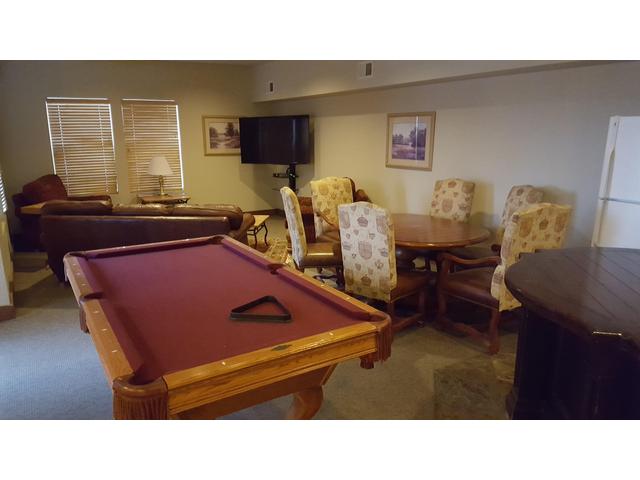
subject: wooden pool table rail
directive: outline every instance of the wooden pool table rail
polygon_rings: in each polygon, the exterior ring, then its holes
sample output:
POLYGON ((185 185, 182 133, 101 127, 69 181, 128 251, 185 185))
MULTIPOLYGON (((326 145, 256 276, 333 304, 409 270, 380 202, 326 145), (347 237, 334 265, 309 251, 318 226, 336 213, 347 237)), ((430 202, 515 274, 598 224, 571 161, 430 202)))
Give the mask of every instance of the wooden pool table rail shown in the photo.
POLYGON ((374 361, 384 361, 390 354, 391 332, 389 316, 293 269, 278 265, 299 276, 302 281, 311 283, 371 314, 371 322, 363 321, 344 327, 176 372, 169 373, 150 383, 142 385, 134 385, 134 371, 126 357, 108 321, 97 297, 84 273, 76 256, 70 254, 65 257, 66 273, 80 307, 80 326, 90 333, 113 392, 113 416, 118 419, 214 418, 288 394, 294 394, 294 399, 287 418, 311 418, 322 405, 322 387, 339 362, 360 357, 364 368, 371 368, 374 361))
MULTIPOLYGON (((363 321, 361 325, 352 326, 274 346, 185 370, 165 375, 164 380, 169 388, 169 412, 171 416, 211 403, 244 393, 263 389, 273 384, 334 366, 343 361, 364 356, 376 352, 376 328, 363 321)), ((324 384, 325 374, 321 380, 317 386, 324 384)), ((295 393, 296 389, 286 393, 295 393)))

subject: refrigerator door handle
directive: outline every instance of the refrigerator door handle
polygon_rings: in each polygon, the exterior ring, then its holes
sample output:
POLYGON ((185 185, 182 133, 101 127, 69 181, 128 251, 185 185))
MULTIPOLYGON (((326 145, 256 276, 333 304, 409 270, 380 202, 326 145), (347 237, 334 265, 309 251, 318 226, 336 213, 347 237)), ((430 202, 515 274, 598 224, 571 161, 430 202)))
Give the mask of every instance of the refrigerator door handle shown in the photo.
POLYGON ((612 185, 613 177, 613 171, 615 163, 615 151, 616 153, 615 146, 611 151, 608 164, 608 169, 607 171, 605 197, 609 197, 612 185))
POLYGON ((600 200, 611 202, 625 203, 628 204, 640 205, 640 201, 623 199, 607 197, 601 197, 600 200))
POLYGON ((605 198, 610 196, 613 180, 613 165, 615 158, 616 145, 618 134, 618 128, 620 117, 615 116, 610 118, 609 125, 609 130, 607 136, 605 148, 599 188, 599 197, 605 198))

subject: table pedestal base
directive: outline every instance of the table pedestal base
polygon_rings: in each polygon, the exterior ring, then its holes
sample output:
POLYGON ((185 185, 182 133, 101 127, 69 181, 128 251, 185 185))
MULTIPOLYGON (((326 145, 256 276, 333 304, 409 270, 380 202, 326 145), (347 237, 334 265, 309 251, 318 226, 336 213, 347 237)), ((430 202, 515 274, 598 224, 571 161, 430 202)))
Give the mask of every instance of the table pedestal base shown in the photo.
POLYGON ((405 248, 396 247, 396 265, 398 269, 407 270, 411 270, 415 268, 414 260, 420 256, 418 252, 414 250, 405 248))

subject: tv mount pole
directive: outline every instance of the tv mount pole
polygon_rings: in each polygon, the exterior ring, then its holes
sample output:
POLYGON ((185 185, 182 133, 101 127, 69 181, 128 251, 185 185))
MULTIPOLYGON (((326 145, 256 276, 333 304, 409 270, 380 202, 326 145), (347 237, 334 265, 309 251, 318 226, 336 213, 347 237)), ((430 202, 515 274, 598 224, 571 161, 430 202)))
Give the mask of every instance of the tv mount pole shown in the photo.
POLYGON ((297 194, 298 190, 297 189, 296 180, 298 176, 296 172, 296 164, 290 164, 288 168, 286 169, 285 173, 274 173, 273 176, 277 178, 288 178, 289 187, 297 194))
POLYGON ((289 186, 295 193, 297 193, 297 189, 296 180, 298 176, 296 173, 296 164, 290 164, 286 171, 286 175, 288 176, 289 186))

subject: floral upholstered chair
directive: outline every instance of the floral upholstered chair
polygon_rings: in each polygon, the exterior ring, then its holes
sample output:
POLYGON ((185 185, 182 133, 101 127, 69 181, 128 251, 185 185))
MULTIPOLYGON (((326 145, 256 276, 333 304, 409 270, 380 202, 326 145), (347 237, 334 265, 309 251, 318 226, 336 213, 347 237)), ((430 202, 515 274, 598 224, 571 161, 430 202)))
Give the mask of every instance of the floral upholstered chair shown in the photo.
POLYGON ((475 184, 458 178, 450 178, 452 179, 436 180, 430 208, 429 215, 440 218, 451 219, 460 222, 468 222, 470 215, 474 196, 475 184))
POLYGON ((543 192, 540 190, 530 185, 518 185, 511 188, 505 202, 500 223, 496 231, 496 241, 493 245, 484 247, 480 246, 473 246, 453 249, 449 252, 456 256, 466 259, 477 259, 499 254, 506 226, 509 220, 516 211, 526 208, 543 201, 543 192))
POLYGON ((280 189, 291 242, 293 260, 297 269, 303 271, 307 268, 336 268, 338 279, 338 284, 342 284, 342 258, 339 244, 332 242, 319 242, 307 244, 305 232, 299 203, 296 194, 289 187, 284 187, 280 189))
POLYGON ((507 197, 502 214, 500 224, 496 232, 496 244, 501 245, 508 222, 516 211, 525 209, 535 204, 542 202, 544 195, 542 191, 530 185, 519 185, 511 188, 507 197))
POLYGON ((490 354, 498 353, 499 349, 499 341, 498 328, 502 312, 517 308, 521 304, 511 295, 504 282, 505 271, 520 259, 520 255, 542 249, 561 248, 565 240, 572 208, 568 206, 557 205, 548 203, 539 203, 513 213, 506 225, 500 257, 489 257, 484 259, 466 260, 447 253, 440 254, 442 266, 439 272, 438 289, 438 316, 437 321, 440 325, 472 336, 486 343, 490 354), (491 315, 488 334, 482 334, 470 325, 450 321, 446 316, 446 300, 449 296, 468 301, 490 309, 491 315), (478 267, 450 273, 451 264, 478 267))
POLYGON ((429 276, 419 272, 397 272, 396 267, 394 232, 391 216, 387 210, 367 202, 357 202, 338 206, 339 222, 346 292, 385 302, 387 311, 392 316, 395 331, 414 322, 423 321, 426 310, 426 292, 429 276), (395 315, 395 301, 411 295, 419 295, 419 310, 417 314, 408 317, 400 318, 395 315))
POLYGON ((322 240, 324 235, 326 240, 332 240, 339 241, 339 237, 337 233, 339 229, 338 222, 338 206, 342 204, 352 203, 354 200, 353 196, 352 181, 346 177, 327 177, 322 179, 311 181, 310 186, 312 194, 312 203, 314 214, 314 223, 316 235, 316 239, 322 240))

